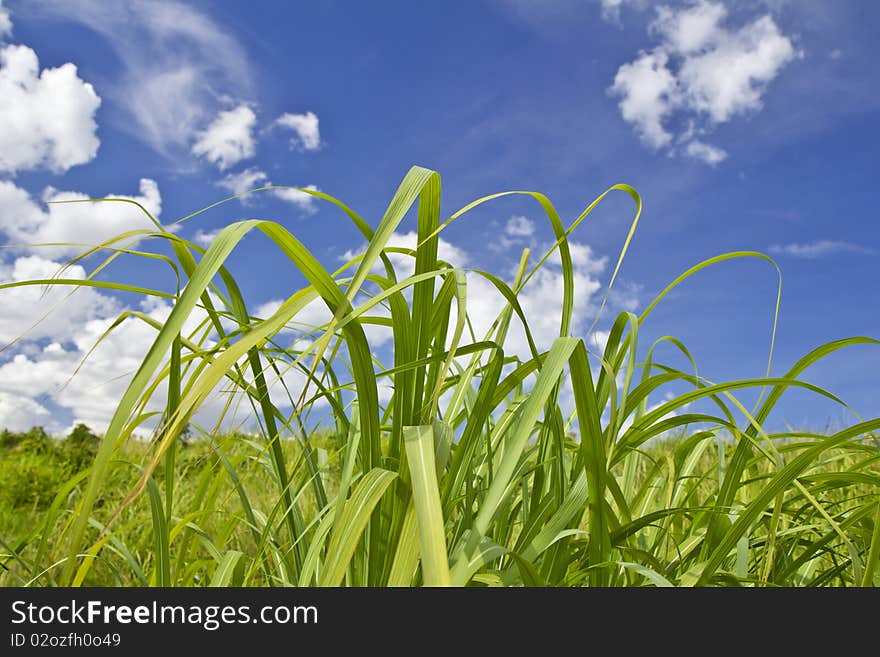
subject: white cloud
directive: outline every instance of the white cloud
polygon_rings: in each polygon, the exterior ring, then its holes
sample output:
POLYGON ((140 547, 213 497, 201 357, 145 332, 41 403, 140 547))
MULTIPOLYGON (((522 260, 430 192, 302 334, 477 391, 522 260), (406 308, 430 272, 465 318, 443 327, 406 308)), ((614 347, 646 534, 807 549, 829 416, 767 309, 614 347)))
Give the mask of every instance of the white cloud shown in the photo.
POLYGON ((617 281, 615 285, 610 292, 608 300, 610 308, 616 312, 628 311, 629 312, 636 312, 641 302, 642 285, 636 283, 624 281, 617 281))
POLYGON ((624 2, 624 0, 601 0, 601 6, 603 18, 607 20, 619 20, 620 16, 620 9, 624 2))
POLYGON ((42 426, 51 432, 59 428, 53 421, 51 414, 47 409, 30 398, 19 395, 4 392, 0 392, 0 427, 13 431, 25 431, 36 426, 42 426))
MULTIPOLYGON (((299 189, 285 188, 271 190, 273 194, 280 199, 296 206, 306 214, 313 214, 318 211, 315 202, 315 197, 299 189)), ((303 188, 314 191, 321 191, 314 185, 308 185, 303 188)))
MULTIPOLYGON (((390 401, 394 392, 394 388, 389 381, 391 380, 387 378, 382 380, 377 381, 377 385, 378 399, 380 404, 385 405, 390 401)), ((440 402, 440 408, 446 408, 450 402, 447 399, 446 403, 440 402)))
POLYGON ((121 75, 103 90, 131 116, 117 120, 119 125, 163 154, 177 158, 190 148, 195 132, 206 125, 228 99, 245 99, 251 97, 254 87, 249 57, 235 38, 208 15, 191 4, 172 0, 140 0, 136 2, 108 2, 104 0, 29 0, 28 9, 34 17, 58 17, 83 24, 104 38, 116 54, 121 65, 121 75))
MULTIPOLYGON (((548 349, 559 333, 564 285, 560 258, 555 252, 519 293, 518 297, 538 350, 548 349)), ((588 245, 572 241, 570 245, 574 270, 574 289, 575 309, 571 330, 572 335, 584 336, 598 306, 595 296, 602 286, 596 276, 604 270, 607 264, 607 258, 595 256, 588 245)), ((469 271, 467 275, 467 302, 468 316, 477 338, 481 340, 500 314, 507 302, 494 285, 478 274, 469 271)), ((505 351, 525 359, 531 358, 527 340, 520 320, 514 315, 504 347, 505 351)), ((453 255, 462 263, 466 263, 471 259, 465 251, 453 255)), ((455 322, 456 309, 450 322, 455 322)))
POLYGON ((287 113, 283 114, 276 120, 276 124, 294 131, 296 136, 291 139, 291 146, 301 146, 304 150, 313 151, 319 149, 321 145, 321 140, 319 128, 319 120, 316 114, 312 112, 308 112, 304 114, 299 114, 287 113))
MULTIPOLYGON (((0 316, 0 349, 26 332, 28 340, 36 340, 47 338, 64 342, 74 339, 84 324, 94 318, 103 318, 117 314, 121 308, 120 304, 112 298, 101 294, 92 288, 80 288, 70 294, 75 288, 64 286, 27 286, 0 290, 0 307, 4 308, 0 316)), ((58 277, 82 280, 87 275, 80 265, 74 265, 61 272, 61 265, 36 255, 17 258, 11 265, 0 265, 0 284, 58 277)))
POLYGON ((76 66, 69 62, 57 68, 40 70, 37 54, 30 48, 22 45, 8 45, 0 48, 0 126, 0 171, 15 173, 22 170, 46 167, 56 172, 63 172, 73 166, 86 163, 95 158, 100 142, 96 134, 97 126, 94 118, 101 101, 91 84, 78 77, 76 66))
MULTIPOLYGON (((562 311, 563 287, 563 277, 561 271, 547 268, 541 270, 526 286, 519 295, 520 302, 539 350, 548 349, 554 340, 558 337, 562 311)), ((584 272, 577 271, 574 275, 574 296, 577 306, 572 327, 572 334, 582 336, 587 328, 587 324, 596 308, 593 299, 602 286, 597 279, 584 272)), ((512 351, 525 358, 528 353, 524 336, 519 328, 520 323, 516 320, 516 329, 512 330, 512 351)))
POLYGON ((531 241, 535 231, 535 223, 527 217, 515 215, 510 217, 504 225, 503 230, 497 235, 496 239, 491 240, 488 245, 489 249, 495 252, 504 252, 514 246, 521 245, 531 241))
POLYGON ((733 33, 719 30, 717 45, 709 50, 685 59, 680 71, 680 78, 688 105, 699 112, 707 114, 714 123, 726 122, 736 115, 760 109, 762 105, 761 98, 766 88, 766 84, 773 80, 784 66, 795 58, 796 52, 790 39, 782 34, 770 16, 765 16, 733 33))
MULTIPOLYGON (((561 271, 549 259, 544 267, 532 278, 518 295, 519 301, 525 315, 538 350, 546 350, 559 335, 562 305, 564 279, 561 271)), ((506 300, 492 284, 477 274, 469 274, 467 278, 468 314, 478 340, 482 339, 506 304, 506 300)), ((601 287, 598 280, 584 271, 576 270, 574 277, 574 287, 576 306, 572 327, 572 335, 584 335, 597 305, 593 299, 601 287)), ((514 315, 511 321, 508 337, 504 346, 507 352, 526 359, 531 357, 526 336, 519 319, 514 315)))
MULTIPOLYGON (((639 9, 643 9, 650 0, 601 0, 601 11, 603 19, 611 23, 620 24, 621 14, 621 9, 627 6, 639 9)), ((576 4, 575 7, 580 8, 580 4, 576 4)))
MULTIPOLYGON (((604 256, 599 257, 595 256, 591 248, 588 244, 572 241, 568 243, 573 267, 578 270, 591 275, 597 275, 603 271, 607 265, 608 258, 604 256)), ((558 249, 555 249, 548 259, 547 262, 558 267, 562 266, 561 256, 558 249)), ((552 244, 546 244, 542 250, 542 254, 552 246, 552 244)))
POLYGON ((205 247, 209 246, 221 231, 221 229, 206 232, 199 228, 195 234, 193 240, 198 244, 205 247))
POLYGON ((505 226, 505 232, 508 236, 515 237, 528 237, 533 235, 535 230, 534 222, 525 216, 512 216, 507 222, 505 226))
POLYGON ((663 122, 677 104, 678 93, 676 80, 672 72, 667 68, 668 56, 661 48, 651 53, 642 52, 633 62, 623 65, 619 68, 609 92, 620 97, 619 106, 624 120, 634 125, 642 140, 655 149, 670 144, 673 135, 663 127, 663 122))
POLYGON ((841 253, 850 253, 871 255, 877 253, 876 249, 869 247, 844 241, 830 240, 818 240, 813 242, 793 243, 782 245, 772 245, 769 249, 771 253, 801 258, 810 259, 841 253))
MULTIPOLYGON (((216 183, 216 185, 229 191, 233 194, 238 195, 259 187, 267 187, 273 184, 268 178, 266 173, 255 168, 249 168, 237 173, 228 175, 216 183)), ((303 213, 311 215, 318 211, 314 197, 306 192, 291 188, 283 187, 277 189, 273 189, 268 192, 279 199, 297 206, 303 213)), ((258 200, 259 196, 255 195, 246 195, 238 199, 244 205, 258 200)), ((308 185, 302 188, 313 191, 321 191, 314 185, 308 185)))
POLYGON ((604 354, 610 334, 610 331, 593 331, 590 335, 587 341, 587 348, 594 353, 601 355, 604 354))
POLYGON ((727 14, 727 10, 723 5, 709 2, 700 2, 688 8, 677 11, 665 5, 657 8, 657 16, 649 28, 664 39, 666 46, 671 52, 684 55, 690 54, 716 44, 724 32, 720 24, 727 14))
POLYGON ((692 139, 686 145, 685 152, 688 156, 706 163, 713 166, 723 161, 728 156, 724 150, 696 139, 692 139))
POLYGON ((770 14, 733 30, 723 25, 728 12, 721 3, 699 0, 691 4, 677 7, 660 6, 648 30, 661 41, 651 52, 641 51, 635 61, 621 65, 609 92, 620 98, 619 105, 623 119, 634 126, 642 141, 654 149, 668 148, 674 153, 677 144, 685 155, 712 165, 720 163, 728 154, 722 149, 698 139, 694 135, 705 133, 737 116, 760 110, 767 87, 784 67, 800 55, 790 38, 782 33, 770 14), (674 139, 674 123, 681 123, 689 126, 674 139))
POLYGON ((7 36, 11 36, 12 32, 12 22, 8 10, 3 5, 2 0, 0 0, 0 38, 7 36))
MULTIPOLYGON (((67 347, 54 342, 41 350, 27 354, 18 354, 0 367, 0 393, 21 393, 31 398, 44 396, 71 413, 77 422, 81 421, 98 430, 106 428, 119 401, 120 392, 124 389, 156 335, 155 330, 140 320, 129 318, 108 335, 76 371, 83 358, 111 324, 112 319, 93 318, 78 323, 76 335, 70 336, 67 347)), ((156 410, 162 406, 160 392, 150 410, 156 410)), ((0 417, 0 426, 6 418, 0 417)))
MULTIPOLYGON (((95 292, 94 305, 104 304, 113 307, 79 314, 67 300, 56 313, 68 322, 67 328, 60 321, 51 332, 45 324, 40 324, 40 333, 28 333, 27 342, 19 343, 20 352, 0 365, 0 396, 13 396, 14 406, 28 410, 25 416, 16 415, 0 401, 0 428, 14 423, 25 424, 42 421, 40 410, 29 405, 26 400, 41 406, 44 399, 70 414, 74 423, 83 422, 100 431, 106 429, 124 390, 156 337, 155 329, 141 320, 133 317, 127 318, 102 338, 122 309, 116 302, 95 292), (57 340, 41 348, 35 341, 40 335, 57 340)), ((219 385, 196 415, 196 420, 211 425, 219 419, 224 407, 223 391, 230 386, 224 382, 219 385)), ((155 320, 164 321, 170 312, 170 305, 163 300, 143 299, 139 309, 155 320)), ((146 409, 155 411, 163 409, 167 390, 167 381, 157 387, 146 409)), ((190 335, 205 319, 205 312, 197 308, 184 324, 183 335, 190 335)), ((226 426, 251 418, 250 407, 245 404, 223 422, 226 426)), ((42 265, 47 269, 57 269, 57 263, 43 261, 42 265)), ((82 289, 77 295, 90 292, 82 289)), ((148 433, 149 426, 139 434, 148 433)))
MULTIPOLYGON (((240 172, 227 175, 221 180, 217 182, 217 186, 227 190, 234 195, 240 195, 252 189, 266 185, 267 177, 264 172, 253 168, 248 168, 240 172)), ((244 198, 240 201, 245 202, 244 198)))
POLYGON ((234 109, 220 112, 214 120, 203 130, 196 134, 197 139, 192 148, 193 154, 203 157, 223 170, 255 155, 256 147, 252 133, 256 122, 256 116, 253 110, 246 105, 241 105, 234 109))
MULTIPOLYGON (((47 205, 45 210, 31 199, 27 192, 8 181, 0 181, 0 232, 5 233, 10 241, 26 244, 47 243, 76 243, 93 245, 130 230, 156 228, 147 216, 137 207, 129 203, 108 201, 96 203, 47 203, 53 201, 87 200, 89 196, 79 192, 56 190, 50 187, 43 191, 42 199, 47 205)), ((161 211, 161 196, 156 182, 146 178, 139 181, 140 194, 132 196, 112 194, 106 196, 131 200, 143 205, 157 220, 161 211)), ((78 254, 85 249, 81 246, 54 246, 41 249, 40 253, 55 256, 78 254)))

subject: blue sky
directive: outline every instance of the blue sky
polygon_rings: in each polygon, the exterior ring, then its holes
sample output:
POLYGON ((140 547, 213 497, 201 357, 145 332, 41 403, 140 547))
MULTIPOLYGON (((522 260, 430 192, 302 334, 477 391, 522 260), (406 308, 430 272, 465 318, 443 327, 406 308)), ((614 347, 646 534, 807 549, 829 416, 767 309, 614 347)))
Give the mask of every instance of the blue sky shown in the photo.
MULTIPOLYGON (((611 311, 642 308, 674 277, 703 258, 738 249, 765 251, 778 260, 784 283, 774 371, 780 374, 802 354, 825 341, 856 335, 880 336, 877 294, 880 239, 874 209, 880 81, 875 52, 880 7, 874 3, 809 0, 650 3, 637 0, 493 0, 428 4, 402 2, 107 2, 83 0, 1 0, 0 18, 0 244, 1 281, 51 275, 76 250, 22 246, 34 242, 92 242, 144 223, 139 216, 112 206, 46 206, 50 200, 123 195, 139 199, 167 224, 234 191, 264 184, 314 186, 345 201, 374 225, 409 166, 419 163, 443 175, 445 215, 482 195, 512 189, 541 190, 569 221, 609 186, 620 181, 633 185, 644 199, 645 211, 611 303, 611 311)), ((81 419, 99 428, 108 420, 121 384, 150 344, 150 330, 132 324, 104 346, 71 382, 66 382, 82 357, 118 313, 136 308, 160 318, 167 308, 132 297, 51 292, 57 311, 0 356, 0 424, 17 428, 39 423, 60 431, 81 419)), ((717 380, 762 375, 769 343, 777 275, 767 263, 743 260, 709 270, 682 286, 661 305, 645 326, 643 340, 674 334, 688 345, 706 377, 717 380)), ((446 252, 458 264, 508 273, 523 247, 547 245, 550 232, 536 204, 521 198, 495 202, 445 230, 446 252)), ((280 220, 329 265, 362 243, 332 208, 301 194, 262 193, 185 223, 181 235, 202 240, 231 221, 251 217, 280 220)), ((575 326, 586 330, 629 225, 633 205, 623 194, 609 198, 577 232, 581 316, 575 326)), ((810 369, 806 378, 837 393, 865 416, 880 413, 879 349, 855 346, 810 369)), ((280 257, 265 257, 260 237, 247 237, 230 264, 254 308, 268 309, 302 283, 280 257)), ((40 319, 37 290, 0 290, 0 343, 6 344, 40 319)), ((777 422, 812 427, 849 420, 836 406, 794 393, 776 417, 777 422)), ((171 284, 160 270, 133 261, 118 263, 111 278, 171 284)), ((551 268, 526 301, 540 325, 559 273, 551 268)), ((397 238, 405 245, 412 223, 406 223, 397 238)))

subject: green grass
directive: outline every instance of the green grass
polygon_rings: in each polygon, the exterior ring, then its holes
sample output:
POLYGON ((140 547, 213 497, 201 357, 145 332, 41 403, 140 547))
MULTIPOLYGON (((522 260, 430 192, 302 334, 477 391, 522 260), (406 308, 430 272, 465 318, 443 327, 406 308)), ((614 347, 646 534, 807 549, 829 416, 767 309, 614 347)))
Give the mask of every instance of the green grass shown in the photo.
POLYGON ((735 252, 706 259, 677 278, 640 314, 622 313, 614 320, 603 354, 569 331, 577 308, 568 238, 607 194, 622 191, 635 201, 634 218, 609 283, 610 291, 637 226, 642 202, 625 184, 609 189, 567 226, 541 194, 518 192, 538 203, 558 240, 552 250, 535 258, 526 250, 513 281, 478 271, 508 301, 489 332, 476 335, 466 313, 467 278, 438 257, 438 235, 446 225, 503 193, 474 201, 441 224, 439 175, 416 166, 407 174, 375 229, 341 202, 323 193, 302 190, 335 205, 369 243, 362 255, 330 272, 280 223, 250 219, 227 226, 206 250, 161 227, 121 235, 83 255, 109 254, 95 274, 119 257, 149 257, 170 267, 180 282, 178 291, 151 290, 90 278, 87 282, 58 279, 10 284, 88 285, 171 298, 175 307, 162 325, 139 313, 128 315, 157 329, 154 343, 120 399, 116 414, 83 470, 71 467, 61 483, 41 475, 54 499, 16 500, 13 513, 3 510, 1 583, 8 585, 132 584, 137 585, 504 585, 605 586, 632 585, 851 586, 880 584, 880 454, 875 436, 880 419, 859 422, 836 433, 770 432, 767 419, 790 388, 844 403, 800 378, 810 365, 844 347, 878 341, 858 336, 817 347, 779 376, 771 376, 772 345, 766 373, 750 380, 714 382, 660 361, 671 345, 694 363, 685 346, 670 336, 650 345, 638 345, 640 328, 672 289, 704 269, 738 257, 774 262, 759 252, 735 252), (285 255, 307 281, 269 318, 255 318, 225 264, 242 237, 262 232, 264 248, 285 255), (564 279, 559 337, 547 352, 537 350, 517 296, 554 250, 558 250, 564 279), (218 385, 226 391, 230 409, 246 403, 260 420, 258 435, 221 434, 197 425, 198 442, 183 444, 178 437, 218 385), (333 319, 316 329, 307 345, 293 349, 281 331, 315 298, 327 305, 333 319), (393 362, 381 363, 372 352, 364 329, 376 323, 393 331, 393 362), (293 411, 281 410, 267 392, 292 370, 309 381, 305 389, 290 391, 293 411), (388 247, 386 242, 413 208, 419 243, 415 250, 388 247), (526 360, 505 352, 506 335, 521 321, 531 348, 526 360), (125 247, 133 238, 165 241, 170 255, 159 257, 125 247), (408 277, 393 266, 392 251, 412 257, 415 271, 408 277), (154 440, 146 444, 130 437, 151 422, 158 422, 154 440), (164 413, 147 413, 148 402, 164 387, 164 413), (380 404, 377 380, 393 385, 391 400, 380 404), (328 414, 332 429, 317 434, 310 422, 328 414), (33 508, 34 523, 15 522, 20 508, 33 508), (737 397, 757 393, 759 401, 750 409, 737 397))

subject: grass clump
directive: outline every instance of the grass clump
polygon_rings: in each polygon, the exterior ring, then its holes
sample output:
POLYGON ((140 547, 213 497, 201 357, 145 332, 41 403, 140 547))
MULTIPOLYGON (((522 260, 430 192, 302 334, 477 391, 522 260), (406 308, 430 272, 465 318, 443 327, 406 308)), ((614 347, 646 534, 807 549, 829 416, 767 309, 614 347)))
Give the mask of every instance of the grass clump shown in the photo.
MULTIPOLYGON (((635 201, 635 216, 608 285, 611 289, 637 225, 642 203, 632 187, 613 186, 566 226, 546 196, 522 191, 542 208, 557 240, 549 252, 533 259, 527 250, 512 281, 476 270, 507 302, 487 332, 478 335, 468 316, 466 273, 438 259, 438 236, 446 225, 501 194, 478 199, 441 222, 439 174, 416 166, 407 174, 375 229, 347 205, 319 191, 300 190, 333 204, 368 242, 365 251, 335 271, 327 270, 295 236, 276 221, 246 220, 225 227, 206 250, 162 227, 125 234, 91 249, 118 257, 152 257, 125 246, 132 238, 164 240, 171 255, 162 257, 181 282, 177 291, 137 289, 174 302, 165 323, 134 314, 154 327, 157 337, 125 391, 88 467, 62 485, 36 528, 5 541, 3 581, 9 584, 271 585, 440 586, 725 585, 748 586, 876 585, 880 552, 880 455, 874 438, 880 419, 862 421, 829 435, 768 431, 767 420, 780 400, 792 387, 843 403, 800 377, 809 366, 839 349, 878 341, 857 336, 819 346, 779 375, 718 383, 660 362, 656 345, 668 342, 692 360, 684 345, 671 338, 640 346, 639 330, 669 291, 703 269, 734 258, 771 259, 757 252, 736 252, 710 258, 674 279, 640 315, 624 312, 613 320, 604 349, 570 330, 576 306, 569 237, 609 192, 625 192, 635 201), (270 317, 255 317, 225 263, 242 238, 257 231, 295 266, 305 280, 270 317), (559 336, 546 352, 538 349, 517 296, 553 253, 558 254, 563 275, 559 336), (228 411, 244 403, 258 419, 257 435, 225 434, 198 425, 193 417, 217 389, 225 390, 228 411), (325 305, 331 319, 292 344, 286 330, 314 300, 325 305), (388 246, 388 240, 413 207, 419 243, 414 250, 388 246), (393 332, 392 361, 385 363, 371 350, 366 329, 378 325, 393 332), (519 323, 530 347, 527 358, 506 351, 508 333, 519 323), (130 436, 158 419, 150 443, 137 443, 130 436), (316 435, 310 420, 329 417, 332 430, 316 435), (164 408, 159 418, 147 409, 161 389, 164 408), (747 408, 737 395, 761 392, 755 407, 747 408), (178 440, 189 425, 201 440, 178 440), (390 398, 380 401, 378 382, 390 386, 390 398), (289 404, 277 403, 278 390, 286 391, 289 404)), ((131 286, 90 279, 86 282, 58 279, 48 284, 89 285, 131 291, 131 286)))

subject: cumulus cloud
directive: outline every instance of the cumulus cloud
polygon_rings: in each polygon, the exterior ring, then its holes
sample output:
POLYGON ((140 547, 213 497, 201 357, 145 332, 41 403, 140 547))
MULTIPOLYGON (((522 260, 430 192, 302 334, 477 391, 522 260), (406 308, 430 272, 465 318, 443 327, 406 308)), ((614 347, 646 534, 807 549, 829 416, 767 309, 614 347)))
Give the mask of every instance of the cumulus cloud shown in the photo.
POLYGON ((751 22, 735 28, 725 27, 728 12, 724 5, 708 0, 700 0, 682 7, 659 6, 648 31, 661 41, 653 50, 640 52, 636 59, 619 68, 609 92, 618 99, 622 118, 632 125, 643 142, 653 149, 668 149, 715 166, 728 156, 724 150, 698 138, 738 116, 759 111, 767 88, 783 68, 800 55, 789 36, 784 35, 770 14, 762 16, 751 22), (676 136, 674 123, 686 123, 688 127, 676 136))
MULTIPOLYGON (((32 49, 23 45, 8 45, 0 48, 0 124, 4 125, 0 133, 0 172, 15 173, 19 171, 45 167, 57 172, 63 172, 74 166, 91 161, 96 155, 100 142, 96 134, 95 114, 101 102, 92 85, 79 78, 76 65, 68 63, 56 68, 40 70, 38 57, 32 49)), ((0 14, 0 33, 3 29, 2 12, 0 14)))
MULTIPOLYGON (((74 339, 82 326, 91 319, 109 317, 117 314, 122 306, 113 298, 99 293, 93 288, 76 289, 64 286, 33 286, 7 288, 0 290, 0 305, 3 309, 0 319, 0 348, 27 333, 27 340, 37 340, 47 338, 63 342, 74 339)), ((60 277, 70 279, 84 279, 87 273, 80 265, 73 265, 61 271, 61 264, 35 255, 19 257, 9 265, 0 264, 0 284, 60 277)))
POLYGON ((633 62, 622 65, 618 71, 610 91, 613 95, 620 96, 619 108, 625 121, 633 124, 642 140, 655 149, 671 143, 672 135, 662 124, 678 102, 678 90, 676 78, 667 66, 669 58, 665 51, 658 50, 652 53, 641 53, 633 62))
MULTIPOLYGON (((109 334, 89 356, 78 370, 83 358, 111 325, 113 319, 94 317, 72 318, 76 325, 76 334, 68 337, 64 344, 53 342, 41 349, 31 349, 29 353, 20 353, 0 366, 0 394, 20 394, 32 399, 45 398, 71 413, 75 422, 83 422, 101 431, 106 428, 119 401, 119 397, 156 336, 155 330, 140 320, 130 318, 109 334)), ((162 406, 161 392, 150 410, 157 410, 162 406)), ((0 425, 5 425, 9 419, 0 414, 0 425)), ((155 310, 151 314, 163 315, 155 310)))
POLYGON ((11 431, 25 431, 36 426, 42 426, 51 432, 59 428, 53 420, 52 415, 44 406, 25 396, 0 391, 0 426, 11 431))
MULTIPOLYGON (((560 258, 555 255, 550 257, 520 292, 518 297, 538 350, 546 350, 559 335, 564 284, 560 258)), ((597 294, 602 288, 597 276, 606 268, 607 259, 596 257, 589 246, 582 243, 570 242, 574 271, 574 296, 576 303, 572 326, 572 335, 585 337, 598 306, 597 294)), ((475 273, 469 273, 467 278, 468 314, 477 338, 482 339, 506 304, 506 300, 489 281, 475 273)), ((519 319, 514 317, 511 322, 505 350, 524 359, 531 357, 526 336, 519 319)))
POLYGON ((768 249, 771 253, 799 258, 812 259, 835 254, 846 253, 871 255, 876 254, 877 250, 869 247, 844 241, 830 240, 818 240, 813 242, 793 243, 782 245, 773 245, 768 249))
POLYGON ((246 105, 241 105, 231 110, 221 111, 213 121, 203 130, 196 133, 196 140, 192 149, 193 154, 204 158, 218 167, 221 171, 255 155, 256 147, 253 132, 256 121, 256 115, 252 109, 246 105))
POLYGON ((296 134, 291 140, 291 146, 300 147, 308 151, 318 150, 321 145, 321 140, 319 128, 319 120, 316 114, 312 112, 308 112, 304 114, 285 113, 276 119, 276 125, 292 130, 296 134))
POLYGON ((796 57, 796 51, 790 39, 782 34, 771 16, 765 16, 735 32, 716 28, 713 46, 697 55, 688 56, 682 64, 679 75, 688 106, 708 116, 713 123, 724 123, 737 115, 760 109, 766 85, 776 77, 781 69, 796 57))
MULTIPOLYGON (((0 364, 0 427, 25 427, 41 423, 54 431, 64 430, 57 419, 64 410, 72 419, 72 424, 83 422, 100 431, 106 430, 124 390, 156 337, 156 329, 137 317, 128 317, 107 334, 111 326, 125 308, 109 297, 92 290, 82 289, 57 308, 58 321, 50 318, 18 344, 18 352, 0 364), (43 412, 50 404, 57 409, 48 417, 43 412), (76 298, 84 299, 77 306, 76 298)), ((221 382, 196 414, 195 421, 211 426, 220 421, 231 385, 221 382)), ((160 323, 167 319, 171 306, 163 300, 144 299, 137 309, 160 323)), ((26 277, 57 270, 60 264, 49 261, 35 262, 33 256, 15 262, 14 269, 30 268, 26 277)), ((249 404, 234 404, 234 410, 223 418, 222 425, 229 427, 253 420, 249 404)), ((205 320, 205 312, 198 307, 184 324, 183 335, 191 336, 205 320)), ((163 410, 168 384, 163 381, 157 388, 147 406, 148 411, 163 410)), ((44 306, 47 300, 30 296, 20 297, 15 305, 44 306)), ((5 316, 0 323, 0 331, 11 333, 18 329, 5 316)), ((0 290, 0 301, 5 307, 8 294, 20 294, 18 289, 0 290)), ((19 325, 24 326, 31 318, 19 318, 19 325)), ((150 427, 145 427, 139 434, 149 433, 150 427)), ((82 278, 83 273, 80 269, 73 274, 82 278)))
POLYGON ((228 98, 243 99, 252 97, 253 81, 246 52, 234 37, 207 14, 191 4, 172 0, 139 0, 135 2, 107 2, 103 0, 30 0, 27 7, 33 17, 44 16, 78 22, 103 37, 119 59, 121 74, 106 86, 106 92, 130 115, 118 124, 163 154, 176 157, 191 147, 194 134, 214 117, 228 98))
MULTIPOLYGON (((139 208, 129 203, 107 201, 95 203, 56 203, 60 201, 79 201, 89 199, 89 195, 72 191, 60 191, 50 187, 45 189, 41 199, 45 204, 45 208, 33 200, 27 192, 8 181, 0 181, 0 233, 5 233, 9 241, 23 244, 54 243, 98 244, 123 232, 139 229, 155 229, 154 225, 139 208)), ((137 202, 157 219, 161 213, 161 196, 156 182, 146 178, 140 180, 138 195, 107 194, 108 197, 122 198, 137 202)), ((83 251, 85 247, 60 245, 41 249, 40 253, 56 257, 62 255, 74 255, 83 251)))

